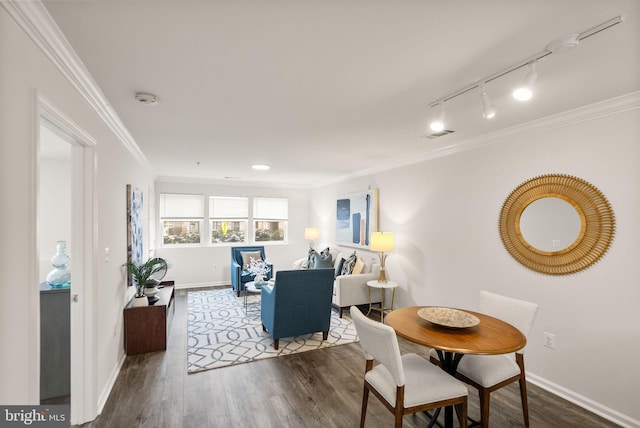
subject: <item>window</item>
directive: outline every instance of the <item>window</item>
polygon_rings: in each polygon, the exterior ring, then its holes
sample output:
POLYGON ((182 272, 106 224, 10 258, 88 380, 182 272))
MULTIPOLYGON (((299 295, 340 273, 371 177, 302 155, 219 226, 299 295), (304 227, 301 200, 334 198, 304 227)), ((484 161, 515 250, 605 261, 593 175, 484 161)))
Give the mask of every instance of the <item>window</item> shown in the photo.
POLYGON ((163 245, 201 244, 201 232, 204 215, 204 197, 200 195, 170 194, 160 194, 160 219, 163 230, 163 245))
POLYGON ((248 219, 248 198, 244 197, 221 197, 213 196, 209 198, 209 212, 211 232, 211 244, 240 243, 246 242, 246 234, 248 219))
POLYGON ((286 242, 287 238, 288 199, 284 198, 253 198, 253 205, 254 235, 254 242, 286 242))

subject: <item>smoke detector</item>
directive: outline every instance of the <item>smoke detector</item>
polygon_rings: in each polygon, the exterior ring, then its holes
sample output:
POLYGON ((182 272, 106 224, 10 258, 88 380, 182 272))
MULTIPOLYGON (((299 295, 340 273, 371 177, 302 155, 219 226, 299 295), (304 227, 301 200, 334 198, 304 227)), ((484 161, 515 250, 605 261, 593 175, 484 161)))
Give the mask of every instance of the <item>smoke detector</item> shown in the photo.
POLYGON ((153 94, 140 92, 135 94, 135 99, 139 102, 146 105, 157 105, 159 102, 159 98, 153 94))

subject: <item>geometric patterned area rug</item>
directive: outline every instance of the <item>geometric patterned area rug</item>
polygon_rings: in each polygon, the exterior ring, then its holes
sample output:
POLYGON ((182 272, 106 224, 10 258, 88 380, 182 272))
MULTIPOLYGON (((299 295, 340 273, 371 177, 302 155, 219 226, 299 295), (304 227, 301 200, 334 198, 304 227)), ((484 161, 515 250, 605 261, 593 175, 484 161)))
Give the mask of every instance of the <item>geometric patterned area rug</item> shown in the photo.
POLYGON ((223 289, 188 292, 187 351, 187 372, 191 373, 259 360, 355 342, 358 340, 355 328, 350 319, 338 317, 337 311, 331 310, 331 325, 327 340, 322 341, 322 333, 318 333, 280 339, 278 351, 273 348, 273 340, 269 334, 263 331, 260 316, 260 295, 249 295, 245 312, 244 297, 237 298, 233 289, 223 289))

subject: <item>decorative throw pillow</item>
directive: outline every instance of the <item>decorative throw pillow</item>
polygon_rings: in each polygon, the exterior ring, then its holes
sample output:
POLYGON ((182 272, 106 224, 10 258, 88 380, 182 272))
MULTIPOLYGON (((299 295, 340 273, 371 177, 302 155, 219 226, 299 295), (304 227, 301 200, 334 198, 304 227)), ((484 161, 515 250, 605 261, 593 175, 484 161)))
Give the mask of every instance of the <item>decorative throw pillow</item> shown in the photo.
POLYGON ((353 271, 352 269, 352 274, 358 274, 362 273, 364 267, 364 263, 360 257, 358 257, 354 266, 353 271))
POLYGON ((333 263, 331 255, 327 252, 326 254, 324 251, 321 253, 315 253, 314 256, 314 269, 332 268, 333 267, 333 263))
MULTIPOLYGON (((315 257, 318 253, 315 249, 311 248, 309 250, 307 261, 307 269, 313 269, 318 268, 315 264, 315 257)), ((323 256, 323 258, 327 258, 328 256, 329 260, 331 260, 331 256, 329 251, 329 247, 327 247, 319 253, 319 254, 323 256)), ((328 267, 332 267, 334 265, 332 265, 328 267)))
POLYGON ((318 253, 313 248, 309 248, 307 260, 307 264, 306 268, 309 269, 313 269, 314 267, 315 259, 314 255, 318 253))
POLYGON ((350 275, 352 272, 357 260, 356 252, 354 251, 352 255, 347 259, 343 262, 342 270, 341 271, 341 275, 350 275))
POLYGON ((243 269, 245 270, 249 268, 251 259, 259 260, 263 260, 262 259, 260 251, 255 251, 257 252, 241 252, 241 254, 243 262, 243 269))
POLYGON ((345 259, 341 257, 339 261, 336 262, 335 267, 335 271, 334 278, 341 275, 342 268, 344 263, 345 259))

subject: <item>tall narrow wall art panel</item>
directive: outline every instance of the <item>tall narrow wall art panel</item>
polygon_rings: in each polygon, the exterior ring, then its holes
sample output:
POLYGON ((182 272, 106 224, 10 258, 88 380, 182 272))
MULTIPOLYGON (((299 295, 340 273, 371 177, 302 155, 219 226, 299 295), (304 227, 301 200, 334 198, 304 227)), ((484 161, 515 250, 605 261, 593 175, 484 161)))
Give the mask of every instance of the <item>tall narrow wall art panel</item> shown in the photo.
MULTIPOLYGON (((127 259, 136 265, 143 264, 143 217, 144 213, 143 208, 143 194, 141 190, 131 185, 127 185, 127 259)), ((131 275, 128 275, 128 285, 133 285, 131 275)))
POLYGON ((339 245, 368 249, 369 247, 370 234, 378 230, 378 189, 371 189, 364 192, 350 194, 338 197, 336 205, 336 243, 339 245))

